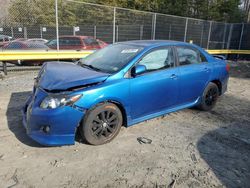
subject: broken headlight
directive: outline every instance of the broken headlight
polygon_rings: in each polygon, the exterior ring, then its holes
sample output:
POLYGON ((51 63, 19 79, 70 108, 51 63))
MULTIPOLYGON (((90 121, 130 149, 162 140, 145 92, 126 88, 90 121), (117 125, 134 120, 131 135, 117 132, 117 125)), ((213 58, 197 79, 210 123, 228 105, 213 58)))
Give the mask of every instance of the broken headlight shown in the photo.
POLYGON ((59 95, 49 96, 47 97, 41 102, 40 107, 44 109, 53 109, 63 106, 70 106, 72 105, 82 97, 81 93, 76 95, 70 96, 63 96, 59 95))

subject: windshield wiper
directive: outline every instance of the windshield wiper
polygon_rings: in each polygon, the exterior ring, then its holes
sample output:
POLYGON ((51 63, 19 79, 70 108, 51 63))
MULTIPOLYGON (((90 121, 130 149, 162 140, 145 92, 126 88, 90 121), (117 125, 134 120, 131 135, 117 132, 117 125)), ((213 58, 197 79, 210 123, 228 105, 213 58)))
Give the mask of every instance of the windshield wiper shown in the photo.
POLYGON ((82 66, 96 71, 101 72, 102 72, 101 69, 95 67, 91 65, 83 64, 82 65, 82 66))

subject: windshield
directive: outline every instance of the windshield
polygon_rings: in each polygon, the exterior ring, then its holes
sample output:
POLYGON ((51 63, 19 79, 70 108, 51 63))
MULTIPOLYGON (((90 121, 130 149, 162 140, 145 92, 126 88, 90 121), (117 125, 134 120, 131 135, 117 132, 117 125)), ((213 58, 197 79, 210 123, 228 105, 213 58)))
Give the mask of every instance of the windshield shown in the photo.
POLYGON ((99 50, 92 54, 80 60, 80 64, 83 66, 87 66, 93 69, 98 70, 102 72, 111 73, 111 74, 120 71, 124 66, 128 64, 130 60, 136 56, 143 48, 138 46, 123 44, 113 44, 115 45, 110 45, 100 50, 99 50))

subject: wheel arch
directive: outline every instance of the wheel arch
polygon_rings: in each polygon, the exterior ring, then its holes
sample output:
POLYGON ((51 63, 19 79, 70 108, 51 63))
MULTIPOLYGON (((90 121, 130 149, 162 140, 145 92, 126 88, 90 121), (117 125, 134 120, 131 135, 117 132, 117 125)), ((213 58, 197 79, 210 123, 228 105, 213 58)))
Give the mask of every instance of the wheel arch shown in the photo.
POLYGON ((222 93, 222 84, 220 80, 219 79, 215 79, 211 81, 209 82, 211 82, 217 85, 217 86, 219 90, 219 95, 223 94, 222 93))
POLYGON ((127 127, 127 115, 126 111, 124 107, 120 102, 113 100, 106 100, 106 102, 109 102, 115 104, 120 110, 122 114, 123 118, 123 126, 127 127))
POLYGON ((92 109, 98 105, 105 103, 111 103, 117 106, 121 112, 123 117, 123 126, 127 127, 127 112, 124 105, 120 102, 116 100, 112 99, 104 99, 106 100, 99 101, 91 106, 87 111, 92 109))

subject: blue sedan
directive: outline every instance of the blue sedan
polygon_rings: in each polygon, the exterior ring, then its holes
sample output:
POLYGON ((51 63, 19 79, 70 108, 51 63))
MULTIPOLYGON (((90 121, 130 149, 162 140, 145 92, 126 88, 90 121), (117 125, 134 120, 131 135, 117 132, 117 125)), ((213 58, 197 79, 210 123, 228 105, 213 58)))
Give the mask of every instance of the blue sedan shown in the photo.
POLYGON ((202 110, 210 110, 214 107, 219 96, 223 94, 227 88, 229 67, 224 60, 215 58, 196 45, 181 42, 169 41, 133 41, 117 43, 100 50, 79 61, 78 64, 74 64, 65 62, 53 62, 44 64, 39 73, 36 79, 32 94, 28 99, 23 109, 23 123, 29 136, 36 141, 43 145, 52 146, 75 144, 75 135, 78 130, 85 141, 90 144, 95 145, 105 144, 115 138, 119 132, 122 126, 128 126, 175 111, 196 106, 202 110))

